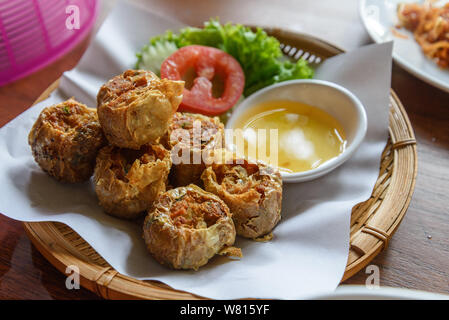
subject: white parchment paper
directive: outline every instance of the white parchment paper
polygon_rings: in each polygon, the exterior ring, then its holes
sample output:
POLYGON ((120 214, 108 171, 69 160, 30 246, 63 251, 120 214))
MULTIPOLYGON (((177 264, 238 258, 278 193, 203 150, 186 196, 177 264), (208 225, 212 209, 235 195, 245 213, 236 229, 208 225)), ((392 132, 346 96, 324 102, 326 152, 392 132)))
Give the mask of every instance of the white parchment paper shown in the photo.
POLYGON ((139 224, 117 219, 104 214, 97 201, 92 182, 72 185, 59 183, 44 173, 34 161, 27 140, 28 133, 43 108, 72 96, 94 108, 97 90, 108 79, 135 65, 135 54, 152 36, 162 33, 167 29, 178 30, 181 24, 129 4, 119 4, 108 17, 76 68, 63 75, 58 89, 46 100, 32 107, 0 129, 0 212, 11 218, 24 221, 58 221, 67 224, 83 237, 118 272, 135 278, 159 280, 175 288, 211 298, 226 299, 253 297, 290 299, 301 298, 334 290, 342 278, 346 265, 349 247, 349 228, 351 207, 369 197, 377 177, 381 154, 387 138, 390 78, 391 74, 391 43, 367 46, 327 60, 317 69, 316 78, 333 81, 349 89, 363 102, 368 115, 368 132, 365 140, 354 156, 337 170, 317 180, 299 184, 286 184, 284 188, 282 220, 275 230, 273 240, 264 244, 238 238, 235 245, 242 248, 244 256, 240 261, 217 256, 198 271, 174 271, 161 266, 147 253, 139 224))

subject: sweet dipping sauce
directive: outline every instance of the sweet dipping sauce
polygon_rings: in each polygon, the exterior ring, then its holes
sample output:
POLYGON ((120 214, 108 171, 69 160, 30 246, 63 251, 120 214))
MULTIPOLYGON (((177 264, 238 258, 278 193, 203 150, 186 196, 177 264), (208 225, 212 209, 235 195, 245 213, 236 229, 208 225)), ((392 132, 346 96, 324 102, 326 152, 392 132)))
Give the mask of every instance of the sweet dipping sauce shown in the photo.
POLYGON ((265 102, 250 108, 236 121, 235 128, 243 130, 245 156, 251 153, 246 152, 265 144, 266 150, 261 154, 257 154, 257 159, 276 165, 282 172, 301 172, 316 168, 332 158, 336 157, 345 150, 346 144, 345 134, 341 124, 332 116, 319 108, 298 102, 285 100, 265 102), (277 147, 270 151, 270 129, 278 129, 277 141, 277 147), (277 164, 272 162, 271 152, 277 152, 277 164), (266 129, 267 135, 258 135, 258 129, 266 129), (258 141, 262 139, 266 141, 258 141))

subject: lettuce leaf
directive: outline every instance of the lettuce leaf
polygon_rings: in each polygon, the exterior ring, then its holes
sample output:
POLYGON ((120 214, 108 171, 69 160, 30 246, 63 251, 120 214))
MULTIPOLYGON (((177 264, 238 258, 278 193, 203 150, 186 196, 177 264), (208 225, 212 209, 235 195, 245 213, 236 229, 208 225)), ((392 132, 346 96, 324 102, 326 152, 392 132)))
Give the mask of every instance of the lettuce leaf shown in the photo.
POLYGON ((140 69, 150 70, 159 76, 160 76, 160 68, 164 60, 178 49, 175 43, 171 41, 157 41, 152 44, 150 43, 142 48, 141 52, 136 55, 138 59, 135 68, 140 69))
POLYGON ((285 59, 281 51, 279 42, 276 38, 269 36, 260 28, 253 30, 240 24, 234 24, 228 23, 223 25, 216 19, 212 19, 205 23, 203 28, 188 27, 181 30, 178 35, 169 30, 163 35, 158 36, 151 39, 149 45, 154 46, 161 42, 172 42, 179 48, 190 45, 202 45, 218 48, 230 54, 240 63, 245 75, 245 84, 244 95, 247 96, 264 87, 279 82, 294 79, 312 78, 313 74, 313 70, 306 61, 300 60, 295 63, 285 59))

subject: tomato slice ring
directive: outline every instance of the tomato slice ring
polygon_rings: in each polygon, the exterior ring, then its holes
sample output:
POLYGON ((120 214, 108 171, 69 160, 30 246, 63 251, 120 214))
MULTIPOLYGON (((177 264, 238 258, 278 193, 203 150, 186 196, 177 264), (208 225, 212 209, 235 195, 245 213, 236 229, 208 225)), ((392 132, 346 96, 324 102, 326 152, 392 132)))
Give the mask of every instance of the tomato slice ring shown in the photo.
POLYGON ((239 63, 232 56, 221 50, 211 47, 196 45, 192 45, 181 48, 175 52, 164 61, 161 66, 161 78, 166 78, 172 80, 182 80, 184 75, 190 68, 194 69, 197 76, 193 81, 193 85, 190 89, 184 88, 183 99, 177 111, 184 111, 200 113, 212 116, 219 115, 234 106, 242 94, 244 88, 245 80, 243 71, 239 63), (224 85, 223 94, 219 97, 214 97, 212 93, 212 79, 217 75, 222 78, 224 85))

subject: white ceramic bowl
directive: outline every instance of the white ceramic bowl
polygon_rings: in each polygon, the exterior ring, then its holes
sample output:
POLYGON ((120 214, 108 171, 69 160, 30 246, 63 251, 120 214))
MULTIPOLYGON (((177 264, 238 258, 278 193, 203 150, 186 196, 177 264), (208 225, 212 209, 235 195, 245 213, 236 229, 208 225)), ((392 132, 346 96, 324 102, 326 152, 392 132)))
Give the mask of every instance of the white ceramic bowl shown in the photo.
POLYGON ((367 119, 365 110, 362 104, 357 97, 348 90, 339 85, 327 81, 317 80, 292 80, 279 83, 265 88, 253 94, 241 102, 233 112, 226 125, 226 129, 233 129, 236 122, 247 109, 254 107, 263 102, 277 100, 287 100, 300 102, 317 107, 327 112, 339 121, 345 131, 347 142, 346 149, 338 156, 325 162, 317 168, 303 172, 291 173, 282 173, 283 182, 299 182, 311 180, 319 177, 338 167, 350 158, 350 157, 361 144, 365 136, 367 129, 367 119))

